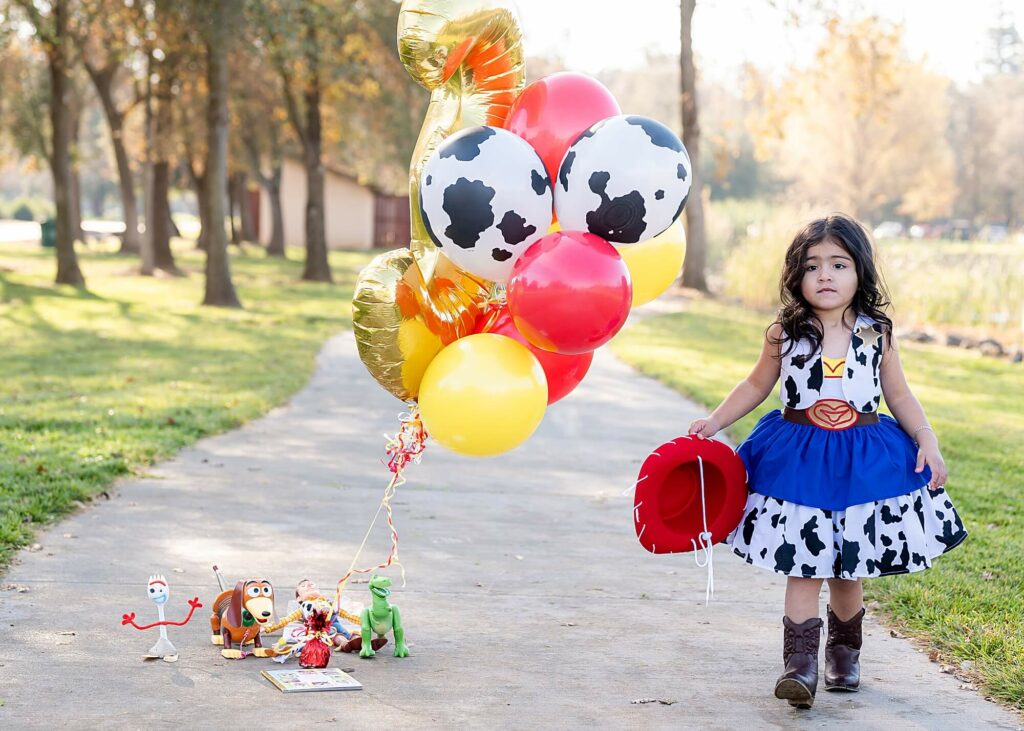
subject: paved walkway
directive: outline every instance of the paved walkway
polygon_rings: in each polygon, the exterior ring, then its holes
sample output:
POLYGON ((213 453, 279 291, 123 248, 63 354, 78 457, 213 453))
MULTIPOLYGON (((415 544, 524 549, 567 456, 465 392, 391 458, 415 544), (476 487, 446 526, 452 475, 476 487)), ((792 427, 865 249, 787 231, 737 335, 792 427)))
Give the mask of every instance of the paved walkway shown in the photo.
MULTIPOLYGON (((165 572, 172 586, 167 618, 178 619, 193 593, 209 605, 216 592, 210 565, 218 563, 229 580, 255 575, 271 577, 282 598, 305 575, 329 586, 347 566, 379 499, 387 474, 380 461, 384 432, 393 431, 400 405, 375 385, 357 359, 351 334, 327 343, 313 381, 286 406, 235 432, 204 440, 143 478, 121 482, 112 500, 84 511, 39 536, 42 550, 22 553, 4 580, 31 590, 0 592, 0 728, 175 728, 311 727, 325 722, 343 728, 739 728, 1016 729, 1020 719, 966 690, 913 647, 870 624, 864 652, 865 689, 854 695, 820 694, 814 710, 799 713, 770 695, 780 663, 782 581, 747 566, 723 549, 715 555, 717 597, 704 608, 704 573, 689 556, 649 556, 637 543, 632 528, 630 487, 642 460, 655 445, 682 433, 695 413, 693 405, 653 381, 639 377, 603 350, 582 387, 550 412, 530 443, 510 454, 486 460, 462 458, 433 445, 394 500, 408 584, 392 595, 405 617, 412 657, 404 661, 383 653, 371 661, 336 654, 331 663, 353 670, 366 687, 362 692, 283 695, 258 675, 268 660, 225 661, 208 642, 207 608, 189 626, 170 630, 181 655, 176 664, 139 660, 156 636, 120 627, 121 613, 135 611, 146 622, 155 611, 143 592, 150 573, 165 572)), ((386 531, 380 529, 366 552, 367 560, 386 555, 386 531)), ((366 585, 355 585, 353 596, 362 600, 366 585)))

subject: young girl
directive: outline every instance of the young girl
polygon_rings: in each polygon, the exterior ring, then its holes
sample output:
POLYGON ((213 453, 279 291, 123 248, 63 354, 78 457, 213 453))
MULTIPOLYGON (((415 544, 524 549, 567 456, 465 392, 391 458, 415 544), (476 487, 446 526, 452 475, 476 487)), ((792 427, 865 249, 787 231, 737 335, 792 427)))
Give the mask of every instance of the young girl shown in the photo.
POLYGON ((947 473, 936 436, 904 377, 886 308, 890 305, 878 276, 869 239, 860 224, 843 214, 812 221, 797 235, 787 250, 781 284, 782 308, 768 331, 761 355, 749 376, 706 418, 693 421, 688 432, 705 439, 749 413, 768 396, 781 376, 780 396, 785 408, 765 415, 737 450, 746 465, 750 490, 742 522, 727 540, 747 563, 788 575, 783 624, 785 669, 775 685, 775 695, 802 709, 812 707, 818 681, 819 593, 824 579, 830 585, 824 680, 826 690, 857 691, 863 615, 861 579, 928 569, 933 559, 960 544, 968 535, 944 488, 947 473), (894 418, 877 412, 882 393, 894 418))

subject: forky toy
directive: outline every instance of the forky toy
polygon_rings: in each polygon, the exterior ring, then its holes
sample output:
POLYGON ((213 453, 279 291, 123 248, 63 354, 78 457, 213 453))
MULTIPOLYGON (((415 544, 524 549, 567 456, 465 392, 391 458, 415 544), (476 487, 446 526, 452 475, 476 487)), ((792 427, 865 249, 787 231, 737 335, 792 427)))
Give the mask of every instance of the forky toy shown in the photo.
POLYGON ((165 621, 164 606, 169 598, 169 588, 166 580, 163 575, 155 575, 150 577, 148 585, 148 596, 157 605, 158 621, 149 625, 140 626, 135 623, 135 613, 131 612, 122 615, 122 625, 130 625, 136 629, 143 630, 159 627, 160 638, 143 659, 162 659, 167 662, 174 662, 178 659, 177 650, 168 638, 166 629, 167 625, 178 626, 184 626, 190 621, 196 609, 203 606, 197 596, 187 602, 190 608, 187 618, 179 622, 165 621))

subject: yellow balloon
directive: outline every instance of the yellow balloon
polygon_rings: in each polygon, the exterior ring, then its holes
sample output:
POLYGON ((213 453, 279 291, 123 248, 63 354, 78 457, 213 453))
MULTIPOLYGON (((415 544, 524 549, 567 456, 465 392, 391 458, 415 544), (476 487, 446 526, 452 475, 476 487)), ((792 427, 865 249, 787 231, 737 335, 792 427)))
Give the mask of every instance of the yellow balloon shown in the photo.
POLYGON ((655 237, 639 243, 616 246, 630 272, 633 286, 632 306, 635 307, 654 300, 668 288, 679 274, 685 256, 686 246, 685 231, 681 220, 677 220, 666 231, 655 237))
POLYGON ((547 405, 547 382, 540 363, 527 348, 511 338, 494 334, 473 334, 448 345, 431 361, 420 385, 419 404, 425 428, 430 436, 453 451, 471 456, 492 456, 508 451, 526 440, 541 422, 547 405))

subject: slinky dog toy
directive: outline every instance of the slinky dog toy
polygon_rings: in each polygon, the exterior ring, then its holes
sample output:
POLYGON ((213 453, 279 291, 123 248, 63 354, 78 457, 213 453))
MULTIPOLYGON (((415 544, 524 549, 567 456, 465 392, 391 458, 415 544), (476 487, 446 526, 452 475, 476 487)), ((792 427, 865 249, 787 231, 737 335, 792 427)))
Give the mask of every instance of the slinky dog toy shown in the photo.
POLYGON ((392 582, 388 577, 373 575, 369 582, 369 588, 372 594, 372 602, 371 607, 364 609, 361 614, 361 642, 360 657, 369 658, 376 655, 370 640, 373 634, 379 639, 393 631, 395 643, 394 657, 409 657, 409 651, 404 638, 404 631, 398 607, 391 605, 388 599, 392 582))
MULTIPOLYGON (((238 580, 233 590, 224 590, 214 599, 210 621, 212 632, 211 640, 214 645, 222 645, 221 655, 228 659, 241 659, 251 654, 260 657, 273 657, 275 653, 272 648, 263 648, 260 627, 272 621, 274 609, 274 595, 272 583, 265 579, 238 580), (252 643, 255 647, 252 653, 244 652, 244 645, 252 643)), ((214 570, 223 590, 224 582, 215 565, 214 570)))

